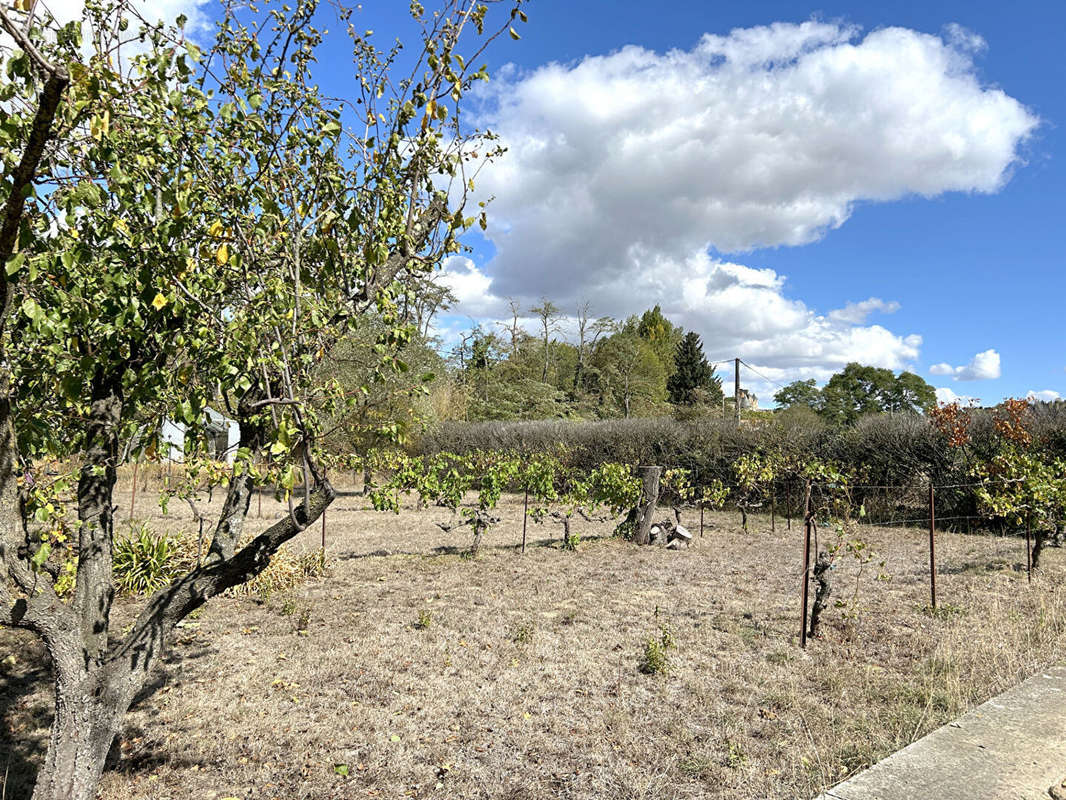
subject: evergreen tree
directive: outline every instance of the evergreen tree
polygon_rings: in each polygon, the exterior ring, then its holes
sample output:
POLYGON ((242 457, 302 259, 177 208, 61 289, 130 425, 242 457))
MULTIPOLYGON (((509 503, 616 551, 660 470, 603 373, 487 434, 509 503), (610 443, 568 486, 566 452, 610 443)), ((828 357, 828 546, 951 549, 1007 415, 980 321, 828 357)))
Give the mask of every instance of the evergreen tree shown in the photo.
POLYGON ((675 372, 667 381, 667 388, 671 402, 677 404, 692 405, 699 402, 708 403, 720 403, 722 398, 721 380, 715 375, 704 354, 699 335, 691 331, 683 336, 676 346, 674 357, 675 372))

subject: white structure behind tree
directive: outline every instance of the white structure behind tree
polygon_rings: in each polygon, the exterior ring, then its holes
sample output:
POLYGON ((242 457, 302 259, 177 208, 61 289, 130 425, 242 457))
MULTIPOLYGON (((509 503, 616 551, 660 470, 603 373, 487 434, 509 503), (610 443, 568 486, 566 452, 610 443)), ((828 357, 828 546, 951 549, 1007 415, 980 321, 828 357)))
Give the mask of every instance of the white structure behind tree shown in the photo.
MULTIPOLYGON (((215 459, 233 463, 240 440, 240 428, 237 422, 229 419, 213 409, 208 408, 202 434, 207 443, 207 454, 215 459)), ((185 442, 188 428, 185 424, 168 419, 164 419, 160 435, 164 448, 163 459, 174 462, 183 462, 185 453, 185 442)))

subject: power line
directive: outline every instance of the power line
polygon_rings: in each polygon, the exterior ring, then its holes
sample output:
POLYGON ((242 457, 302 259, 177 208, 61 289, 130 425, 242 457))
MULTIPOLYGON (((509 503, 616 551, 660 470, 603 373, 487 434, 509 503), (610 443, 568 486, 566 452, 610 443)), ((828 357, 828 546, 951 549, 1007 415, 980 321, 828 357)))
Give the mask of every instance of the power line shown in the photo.
POLYGON ((765 381, 771 384, 775 388, 784 390, 785 386, 777 382, 770 379, 743 360, 740 360, 740 363, 745 366, 765 381))

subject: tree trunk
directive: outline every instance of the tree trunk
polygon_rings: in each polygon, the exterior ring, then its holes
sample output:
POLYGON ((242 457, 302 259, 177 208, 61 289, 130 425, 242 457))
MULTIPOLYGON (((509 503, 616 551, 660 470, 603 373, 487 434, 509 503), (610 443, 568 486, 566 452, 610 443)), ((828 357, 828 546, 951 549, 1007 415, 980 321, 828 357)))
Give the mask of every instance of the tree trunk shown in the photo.
POLYGON ((1034 570, 1038 568, 1040 563, 1040 558, 1047 540, 1046 532, 1041 529, 1035 530, 1034 540, 1031 557, 1031 566, 1034 570))
POLYGON ((106 650, 111 606, 113 601, 112 568, 114 525, 113 491, 117 480, 117 463, 119 456, 119 424, 122 407, 121 401, 106 378, 98 376, 86 425, 85 462, 80 472, 77 490, 79 528, 78 561, 73 606, 80 622, 82 639, 89 659, 97 658, 106 650))
POLYGON ((570 527, 571 521, 570 517, 566 516, 562 516, 561 521, 563 529, 562 545, 564 549, 573 550, 577 547, 572 543, 571 536, 571 531, 570 527))
POLYGON ((659 488, 662 466, 644 466, 638 468, 642 481, 642 494, 639 505, 630 513, 633 520, 634 541, 638 544, 644 545, 648 544, 653 517, 656 511, 659 494, 659 488))
POLYGON ((111 747, 128 704, 117 700, 88 673, 80 669, 72 675, 66 668, 57 667, 55 685, 56 698, 55 711, 47 754, 39 770, 32 800, 92 800, 96 795, 98 783, 111 747))
POLYGON ((471 548, 470 555, 474 557, 478 555, 483 536, 485 529, 485 525, 479 521, 475 521, 474 526, 474 536, 471 548))

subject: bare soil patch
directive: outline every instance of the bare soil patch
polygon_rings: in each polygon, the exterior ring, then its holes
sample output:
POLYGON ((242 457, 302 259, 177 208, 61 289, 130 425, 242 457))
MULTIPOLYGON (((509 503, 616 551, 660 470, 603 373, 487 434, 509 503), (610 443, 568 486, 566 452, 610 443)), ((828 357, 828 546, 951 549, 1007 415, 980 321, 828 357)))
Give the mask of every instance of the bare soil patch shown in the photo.
MULTIPOLYGON (((477 560, 462 557, 468 531, 445 533, 434 526, 450 514, 441 508, 386 514, 366 510, 362 498, 342 495, 326 515, 331 576, 269 598, 219 598, 182 627, 153 690, 131 712, 114 765, 105 775, 101 797, 118 798, 624 798, 808 798, 1060 658, 1066 639, 1066 554, 1052 549, 1030 587, 1025 581, 1023 540, 941 532, 938 539, 940 613, 928 614, 927 532, 910 529, 863 529, 888 577, 870 564, 859 577, 847 559, 834 571, 835 599, 849 600, 824 612, 823 636, 798 649, 801 530, 754 516, 750 532, 740 531, 738 514, 711 514, 701 539, 696 514, 683 520, 697 534, 692 548, 677 553, 609 538, 613 523, 573 523, 584 538, 576 553, 556 548, 560 527, 530 525, 530 548, 520 556, 522 498, 507 497, 477 560), (647 638, 659 636, 667 625, 677 646, 668 649, 669 670, 653 676, 638 671, 647 638)), ((51 698, 44 653, 28 637, 0 631, 0 771, 8 769, 7 798, 23 797, 46 738, 51 698)), ((155 527, 195 532, 188 509, 174 502, 165 518, 144 495, 137 511, 155 527)), ((261 521, 253 499, 251 524, 264 527, 283 510, 266 498, 261 521)), ((295 547, 318 547, 318 526, 304 533, 295 547)), ((132 614, 133 603, 122 601, 118 614, 132 614)))

